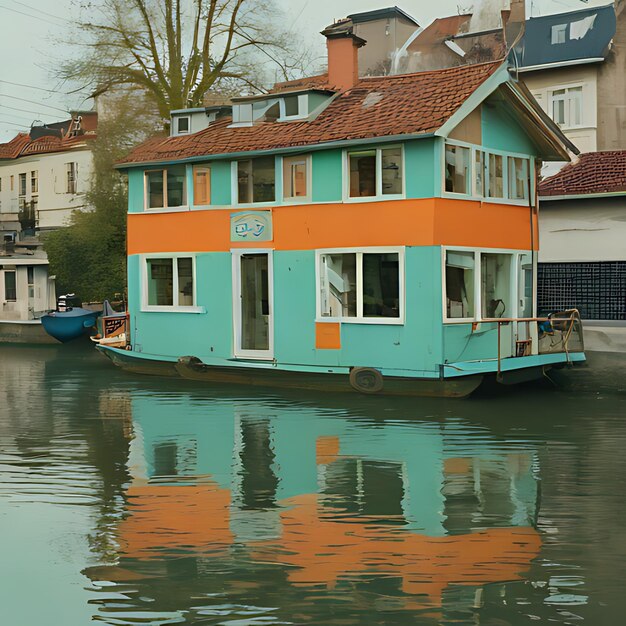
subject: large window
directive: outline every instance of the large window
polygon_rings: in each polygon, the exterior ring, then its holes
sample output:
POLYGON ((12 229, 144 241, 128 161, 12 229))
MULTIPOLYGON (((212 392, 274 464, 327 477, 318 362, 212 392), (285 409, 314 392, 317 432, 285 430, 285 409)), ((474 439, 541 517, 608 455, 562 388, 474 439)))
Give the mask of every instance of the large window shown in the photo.
POLYGON ((532 310, 532 277, 526 273, 531 270, 529 253, 512 252, 508 253, 499 253, 465 250, 445 250, 445 319, 450 320, 471 320, 503 318, 514 318, 523 313, 526 317, 532 310), (513 295, 513 271, 517 272, 517 294, 513 295))
POLYGON ((446 258, 445 274, 446 282, 446 314, 449 319, 466 319, 474 317, 475 301, 474 295, 475 287, 475 252, 457 251, 446 251, 446 258))
POLYGON ((359 151, 351 151, 347 153, 348 169, 348 198, 354 198, 381 197, 386 196, 400 196, 403 192, 403 158, 401 146, 387 148, 382 148, 359 151))
POLYGON ((403 273, 401 252, 382 251, 378 252, 325 252, 319 254, 319 316, 326 318, 362 320, 399 320, 402 316, 401 296, 403 289, 403 273))
POLYGON ((309 167, 310 157, 306 156, 299 156, 295 157, 283 158, 283 193, 284 199, 288 201, 303 200, 309 197, 309 167))
POLYGON ((146 202, 146 207, 150 209, 180 207, 186 205, 186 183, 185 166, 174 166, 160 170, 152 170, 145 172, 146 202))
POLYGON ((77 180, 78 164, 72 162, 70 163, 66 163, 66 193, 71 194, 77 194, 77 180))
POLYGON ((16 280, 16 270, 4 270, 4 297, 5 301, 16 301, 17 297, 16 280))
POLYGON ((528 185, 529 177, 533 174, 528 157, 502 153, 490 150, 484 150, 472 145, 457 145, 456 143, 446 142, 444 156, 444 194, 459 194, 473 197, 519 201, 528 200, 528 185))
POLYGON ((20 173, 19 176, 19 196, 23 196, 22 197, 26 195, 26 173, 20 173))
POLYGON ((149 307, 194 307, 194 270, 192 257, 179 257, 175 258, 146 258, 147 285, 145 303, 149 307))
POLYGON ((270 202, 275 202, 275 156, 266 156, 237 162, 237 180, 238 204, 270 202))
POLYGON ((31 171, 31 194, 37 194, 38 192, 38 171, 31 171))
POLYGON ((567 128, 582 126, 582 86, 578 86, 553 90, 551 93, 552 113, 552 118, 558 125, 567 128))

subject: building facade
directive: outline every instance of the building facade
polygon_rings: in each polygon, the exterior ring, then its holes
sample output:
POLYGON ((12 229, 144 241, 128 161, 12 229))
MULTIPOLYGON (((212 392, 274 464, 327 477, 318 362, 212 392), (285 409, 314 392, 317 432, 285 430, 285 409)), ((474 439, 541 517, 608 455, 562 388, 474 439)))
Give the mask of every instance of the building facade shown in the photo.
POLYGON ((35 341, 47 339, 38 319, 56 305, 54 278, 48 275, 48 262, 40 236, 46 232, 67 226, 73 210, 87 210, 86 198, 92 167, 91 143, 96 137, 97 115, 92 112, 74 113, 71 119, 60 123, 31 128, 29 134, 21 133, 8 143, 0 145, 0 236, 2 240, 0 252, 0 340, 13 341, 35 341))

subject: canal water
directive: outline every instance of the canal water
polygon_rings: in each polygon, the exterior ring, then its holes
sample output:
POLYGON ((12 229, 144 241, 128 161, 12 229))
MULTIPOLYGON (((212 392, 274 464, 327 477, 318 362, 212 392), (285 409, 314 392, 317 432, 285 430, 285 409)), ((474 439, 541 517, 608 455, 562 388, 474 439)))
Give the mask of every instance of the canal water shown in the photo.
POLYGON ((356 625, 457 624, 502 626, 540 623, 618 625, 626 622, 626 396, 623 389, 583 385, 567 392, 542 385, 466 400, 395 399, 265 392, 244 387, 216 388, 185 381, 132 376, 119 371, 88 346, 40 347, 0 347, 0 623, 9 626, 53 626, 194 624, 240 626, 285 624, 356 625))

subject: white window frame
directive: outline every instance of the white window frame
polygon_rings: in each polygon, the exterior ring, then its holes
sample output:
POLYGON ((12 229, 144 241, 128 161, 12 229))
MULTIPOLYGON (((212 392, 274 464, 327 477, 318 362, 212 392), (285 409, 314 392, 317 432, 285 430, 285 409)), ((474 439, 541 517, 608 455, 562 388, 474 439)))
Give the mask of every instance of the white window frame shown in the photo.
POLYGON ((144 211, 149 212, 169 211, 186 210, 188 207, 189 195, 188 184, 189 180, 188 171, 188 166, 185 166, 184 191, 184 204, 171 207, 167 204, 168 198, 167 187, 168 167, 158 168, 154 168, 148 169, 143 171, 144 179, 144 211), (148 174, 152 172, 163 172, 163 195, 164 207, 149 207, 148 182, 148 174))
POLYGON ((231 197, 233 200, 233 206, 240 208, 271 207, 282 203, 282 196, 283 192, 282 187, 283 167, 282 158, 272 154, 270 155, 260 155, 231 161, 231 197), (240 203, 238 194, 239 190, 238 183, 238 163, 242 161, 251 161, 262 156, 271 156, 274 160, 274 174, 275 196, 273 201, 263 202, 252 202, 240 203))
POLYGON ((39 193, 38 176, 38 170, 32 170, 30 173, 30 183, 31 195, 36 195, 39 193))
POLYGON ((232 265, 232 286, 233 352, 234 358, 241 359, 266 360, 270 361, 274 360, 274 319, 275 315, 274 298, 274 250, 270 248, 238 248, 231 249, 232 265), (241 333, 242 325, 241 272, 241 257, 247 254, 268 254, 268 296, 269 318, 268 332, 269 336, 268 350, 248 350, 242 349, 242 338, 241 333))
POLYGON ((394 246, 392 247, 372 247, 319 249, 315 251, 316 301, 316 322, 329 322, 359 324, 392 325, 404 325, 405 319, 406 286, 405 257, 406 248, 402 246, 394 246), (399 279, 399 317, 363 317, 363 266, 362 262, 363 254, 373 254, 383 254, 387 253, 398 254, 399 279), (321 257, 330 254, 356 254, 356 286, 357 304, 356 317, 336 317, 322 316, 321 305, 321 277, 320 273, 321 257))
POLYGON ((248 102, 238 103, 233 105, 232 112, 232 122, 230 127, 248 127, 253 125, 253 104, 248 102), (244 117, 247 119, 242 119, 242 115, 241 115, 244 110, 247 112, 249 111, 249 120, 247 115, 244 117), (242 107, 246 107, 245 109, 242 107))
POLYGON ((74 162, 67 162, 66 165, 66 193, 69 194, 76 195, 78 192, 78 164, 74 162))
POLYGON ((531 197, 534 206, 534 191, 536 183, 535 177, 534 156, 526 154, 492 149, 465 142, 443 138, 441 146, 440 164, 441 170, 441 185, 440 189, 442 198, 479 200, 492 203, 528 206, 529 200, 527 196, 523 199, 516 199, 509 197, 510 158, 519 158, 527 160, 531 181, 531 197), (445 148, 446 144, 470 148, 470 194, 464 194, 445 191, 445 148), (485 160, 483 183, 488 190, 489 178, 489 154, 500 155, 503 159, 503 197, 493 197, 479 193, 476 187, 476 152, 483 152, 485 160))
POLYGON ((566 43, 568 39, 567 33, 569 24, 567 22, 562 24, 556 24, 551 27, 551 45, 558 45, 566 43), (560 35, 563 35, 563 39, 564 40, 560 41, 560 35))
POLYGON ((189 253, 165 253, 159 254, 155 253, 151 254, 142 255, 141 262, 141 311, 146 312, 191 313, 205 313, 204 307, 197 306, 197 284, 196 255, 189 253), (173 264, 173 305, 150 305, 148 302, 148 287, 149 279, 148 268, 150 259, 171 259, 173 264), (186 306, 177 304, 178 300, 178 267, 177 262, 179 258, 192 258, 193 300, 194 304, 186 306))
MULTIPOLYGON (((515 313, 518 309, 519 299, 519 278, 518 271, 520 258, 530 254, 530 250, 468 247, 458 246, 441 246, 442 302, 442 318, 444 324, 463 324, 484 322, 488 323, 499 318, 482 318, 482 254, 511 254, 509 296, 510 302, 515 303, 515 313), (474 316, 465 318, 448 318, 447 313, 446 257, 448 252, 474 252, 474 316)), ((536 288, 533 284, 532 303, 534 315, 535 309, 535 298, 536 288)), ((518 316, 507 314, 506 318, 518 316)), ((536 278, 536 269, 533 273, 536 278)))
POLYGON ((27 193, 28 187, 28 173, 24 172, 19 174, 18 179, 18 196, 21 198, 25 198, 27 193))
POLYGON ((563 85, 553 85, 548 91, 548 115, 554 122, 558 124, 554 118, 554 102, 563 100, 564 104, 564 123, 559 125, 560 129, 568 130, 585 128, 584 119, 584 102, 585 86, 582 82, 563 85), (573 100, 570 95, 571 91, 578 90, 580 101, 580 124, 571 124, 571 108, 573 100), (566 92, 562 95, 555 96, 554 93, 562 90, 566 92))
POLYGON ((312 158, 311 154, 305 154, 301 155, 283 155, 280 160, 281 178, 281 197, 280 202, 283 204, 297 204, 311 202, 312 194, 312 158), (285 174, 285 160, 303 161, 305 163, 306 177, 306 188, 307 192, 305 196, 301 196, 285 197, 285 182, 284 178, 285 174))
POLYGON ((400 144, 393 144, 381 146, 367 146, 348 148, 343 150, 343 203, 349 203, 370 202, 402 199, 406 198, 406 164, 404 143, 400 144), (366 152, 369 151, 376 151, 376 194, 372 196, 360 197, 350 197, 350 167, 349 154, 357 152, 366 152), (399 194, 382 194, 382 150, 400 148, 402 161, 402 192, 399 194))
POLYGON ((308 117, 308 94, 298 94, 300 95, 292 94, 285 94, 279 101, 279 106, 280 114, 278 120, 280 122, 304 119, 308 117), (295 115, 287 115, 286 110, 285 97, 298 97, 298 113, 295 115))
POLYGON ((173 120, 174 124, 174 131, 173 136, 179 136, 191 134, 191 115, 183 115, 181 116, 174 116, 173 120), (188 123, 188 130, 184 131, 179 131, 179 124, 178 124, 181 119, 187 119, 188 123))
POLYGON ((17 272, 17 268, 16 267, 9 269, 2 269, 2 289, 1 296, 3 302, 9 302, 13 303, 18 301, 18 283, 17 279, 18 277, 17 272), (6 279, 7 275, 12 273, 14 275, 15 289, 15 299, 8 299, 6 296, 7 288, 7 284, 6 279))

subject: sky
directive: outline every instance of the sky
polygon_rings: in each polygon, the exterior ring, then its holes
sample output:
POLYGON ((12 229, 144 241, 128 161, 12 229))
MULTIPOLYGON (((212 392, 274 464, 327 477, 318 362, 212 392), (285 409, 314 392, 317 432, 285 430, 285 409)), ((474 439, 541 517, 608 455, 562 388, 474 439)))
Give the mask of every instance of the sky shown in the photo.
MULTIPOLYGON (((67 24, 75 13, 74 0, 0 0, 0 125, 0 143, 8 141, 19 131, 27 130, 33 121, 52 122, 67 118, 67 109, 91 108, 92 102, 85 98, 86 94, 67 94, 69 87, 60 84, 54 76, 55 66, 69 53, 67 24)), ((397 5, 411 15, 424 27, 435 18, 457 13, 459 6, 465 8, 480 4, 480 0, 275 0, 284 11, 285 25, 312 46, 317 46, 321 55, 324 42, 319 32, 334 20, 356 12, 397 5)), ((534 16, 567 11, 608 4, 610 0, 527 0, 527 10, 534 16)))

